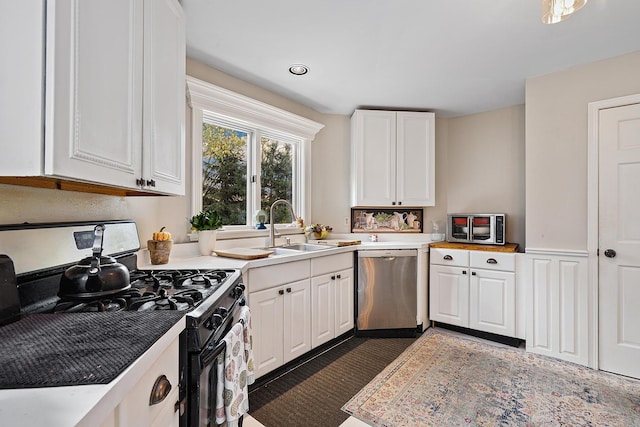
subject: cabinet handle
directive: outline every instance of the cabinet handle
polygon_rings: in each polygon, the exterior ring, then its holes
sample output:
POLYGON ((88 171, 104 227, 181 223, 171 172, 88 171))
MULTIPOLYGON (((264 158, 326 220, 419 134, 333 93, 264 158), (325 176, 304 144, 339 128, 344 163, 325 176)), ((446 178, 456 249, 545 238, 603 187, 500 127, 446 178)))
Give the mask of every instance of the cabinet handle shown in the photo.
POLYGON ((489 264, 497 264, 497 260, 493 258, 488 258, 486 262, 489 264))
POLYGON ((170 382, 165 375, 160 375, 156 380, 152 388, 149 402, 149 406, 157 404, 163 401, 168 395, 172 387, 170 382))
POLYGON ((283 291, 282 289, 278 291, 279 296, 280 295, 284 295, 284 289, 283 291))
POLYGON ((340 273, 339 275, 338 273, 337 278, 340 279, 341 277, 340 273))
POLYGON ((402 202, 400 201, 399 200, 397 204, 399 205, 402 205, 402 202))
POLYGON ((445 260, 449 261, 453 260, 453 257, 450 255, 446 255, 442 258, 445 260))
POLYGON ((150 187, 155 187, 156 185, 155 181, 152 179, 150 180, 146 180, 146 185, 150 187))
POLYGON ((140 186, 140 187, 144 186, 145 180, 143 178, 139 178, 134 182, 136 182, 136 186, 140 186))
POLYGON ((335 280, 336 278, 335 274, 334 276, 333 274, 331 277, 331 280, 335 280))
POLYGON ((392 205, 396 205, 396 202, 394 201, 392 201, 392 205))
POLYGON ((464 269, 462 272, 463 275, 466 275, 467 273, 466 269, 465 271, 464 269))
POLYGON ((470 273, 474 276, 476 276, 476 272, 474 272, 470 273))
POLYGON ((291 288, 286 288, 286 292, 289 293, 291 293, 292 289, 291 291, 291 288))

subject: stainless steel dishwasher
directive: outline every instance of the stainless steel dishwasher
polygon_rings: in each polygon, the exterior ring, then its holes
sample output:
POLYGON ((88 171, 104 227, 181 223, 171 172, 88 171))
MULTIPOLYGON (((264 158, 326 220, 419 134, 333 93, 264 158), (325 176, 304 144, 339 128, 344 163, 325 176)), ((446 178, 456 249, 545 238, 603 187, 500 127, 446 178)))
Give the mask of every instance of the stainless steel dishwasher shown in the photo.
POLYGON ((403 337, 416 335, 417 323, 417 249, 398 249, 396 250, 365 250, 357 252, 358 264, 357 263, 356 335, 365 336, 403 337))

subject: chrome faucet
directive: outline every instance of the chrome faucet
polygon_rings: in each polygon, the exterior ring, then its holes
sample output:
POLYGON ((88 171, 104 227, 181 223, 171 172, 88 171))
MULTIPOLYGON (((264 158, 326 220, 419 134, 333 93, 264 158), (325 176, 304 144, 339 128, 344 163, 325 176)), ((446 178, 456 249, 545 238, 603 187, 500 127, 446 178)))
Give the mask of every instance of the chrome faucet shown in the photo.
POLYGON ((276 235, 279 235, 275 231, 274 209, 276 205, 280 204, 284 204, 288 206, 292 217, 292 222, 297 220, 297 217, 291 204, 289 201, 282 199, 278 199, 271 205, 270 210, 269 216, 270 222, 270 232, 269 236, 270 242, 270 247, 275 247, 275 241, 276 235))

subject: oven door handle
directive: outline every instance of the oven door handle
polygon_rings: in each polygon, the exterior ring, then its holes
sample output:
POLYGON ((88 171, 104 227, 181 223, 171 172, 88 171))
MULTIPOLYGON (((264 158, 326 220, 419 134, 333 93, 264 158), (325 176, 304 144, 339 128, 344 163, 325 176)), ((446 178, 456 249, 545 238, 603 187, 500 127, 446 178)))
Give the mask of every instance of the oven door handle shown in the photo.
POLYGON ((226 350, 226 342, 222 341, 215 346, 211 345, 205 349, 200 358, 202 368, 210 364, 222 353, 226 350))

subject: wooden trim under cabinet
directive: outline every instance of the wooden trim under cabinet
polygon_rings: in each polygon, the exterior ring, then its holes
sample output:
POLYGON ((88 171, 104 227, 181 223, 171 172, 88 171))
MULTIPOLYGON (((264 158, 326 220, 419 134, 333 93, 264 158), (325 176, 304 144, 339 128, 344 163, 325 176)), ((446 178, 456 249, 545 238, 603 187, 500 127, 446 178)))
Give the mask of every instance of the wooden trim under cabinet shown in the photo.
POLYGON ((489 245, 477 244, 465 243, 443 242, 434 242, 429 245, 430 248, 458 249, 465 250, 475 250, 484 251, 501 252, 514 253, 518 252, 519 244, 515 243, 507 243, 504 245, 489 245))

